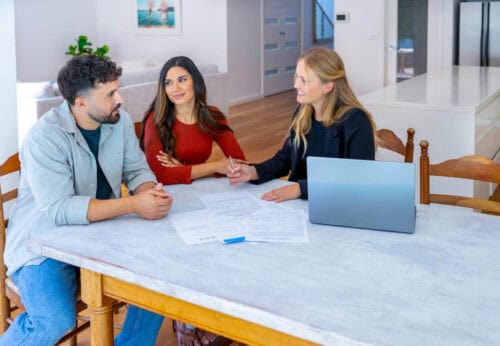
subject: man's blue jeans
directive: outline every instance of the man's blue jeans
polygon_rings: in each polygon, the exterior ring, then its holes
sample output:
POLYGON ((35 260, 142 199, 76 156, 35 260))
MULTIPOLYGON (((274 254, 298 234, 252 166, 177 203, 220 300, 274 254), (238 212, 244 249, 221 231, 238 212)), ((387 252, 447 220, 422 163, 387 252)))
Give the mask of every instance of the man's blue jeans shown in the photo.
MULTIPOLYGON (((24 305, 27 311, 19 315, 8 329, 0 338, 0 346, 12 346, 16 345, 31 346, 52 346, 70 329, 76 324, 76 308, 75 303, 78 284, 79 269, 70 265, 50 259, 47 259, 39 265, 29 265, 21 268, 11 276, 19 290, 24 305)), ((130 305, 122 331, 115 339, 115 345, 154 345, 163 320, 162 316, 130 305)))

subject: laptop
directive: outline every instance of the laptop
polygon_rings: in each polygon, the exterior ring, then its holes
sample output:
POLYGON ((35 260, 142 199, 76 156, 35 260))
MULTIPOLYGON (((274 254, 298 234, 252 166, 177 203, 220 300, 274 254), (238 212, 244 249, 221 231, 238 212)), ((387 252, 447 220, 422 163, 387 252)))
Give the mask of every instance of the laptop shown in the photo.
POLYGON ((309 221, 312 223, 408 233, 414 233, 416 212, 415 203, 415 169, 414 164, 407 163, 318 157, 307 157, 307 164, 309 221))

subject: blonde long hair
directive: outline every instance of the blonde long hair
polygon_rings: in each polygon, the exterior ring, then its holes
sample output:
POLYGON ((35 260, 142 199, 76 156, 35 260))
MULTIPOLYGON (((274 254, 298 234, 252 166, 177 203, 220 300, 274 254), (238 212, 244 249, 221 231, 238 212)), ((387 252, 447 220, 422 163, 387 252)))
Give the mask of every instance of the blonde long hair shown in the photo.
MULTIPOLYGON (((339 121, 346 112, 354 108, 358 108, 364 111, 371 125, 372 129, 375 147, 377 146, 376 133, 376 126, 370 113, 363 107, 354 94, 349 85, 346 76, 343 62, 339 55, 333 50, 322 47, 319 47, 310 49, 303 53, 299 60, 303 60, 307 72, 312 71, 319 77, 322 83, 333 82, 333 89, 325 95, 325 99, 321 109, 323 116, 323 123, 326 128, 339 121)), ((299 108, 298 112, 289 128, 294 130, 296 135, 292 142, 297 148, 302 141, 304 144, 304 154, 307 148, 307 143, 306 134, 311 130, 312 124, 312 116, 314 109, 311 104, 302 104, 299 108)))

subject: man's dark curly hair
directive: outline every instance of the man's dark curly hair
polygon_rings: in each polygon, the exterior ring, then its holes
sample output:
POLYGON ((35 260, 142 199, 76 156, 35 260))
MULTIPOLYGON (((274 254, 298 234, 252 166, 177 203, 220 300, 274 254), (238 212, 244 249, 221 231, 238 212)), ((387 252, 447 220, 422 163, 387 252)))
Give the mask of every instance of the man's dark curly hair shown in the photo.
POLYGON ((99 83, 104 83, 117 80, 121 75, 122 71, 121 67, 118 67, 115 62, 109 60, 105 60, 99 57, 90 55, 75 56, 62 67, 58 74, 57 81, 61 94, 70 105, 74 105, 76 97, 81 96, 87 93, 99 83))

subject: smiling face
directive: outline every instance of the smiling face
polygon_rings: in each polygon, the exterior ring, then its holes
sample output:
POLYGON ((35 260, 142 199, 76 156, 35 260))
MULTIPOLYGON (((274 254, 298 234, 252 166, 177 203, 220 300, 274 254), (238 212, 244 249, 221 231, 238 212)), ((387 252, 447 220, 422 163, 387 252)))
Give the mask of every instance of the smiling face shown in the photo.
POLYGON ((186 69, 178 66, 174 66, 169 69, 166 75, 165 82, 165 91, 170 101, 176 105, 183 105, 194 101, 195 96, 193 86, 193 79, 186 69))
POLYGON ((297 64, 294 82, 294 87, 297 91, 297 102, 301 104, 312 104, 316 111, 320 109, 325 99, 325 95, 333 89, 333 82, 323 83, 319 77, 310 69, 307 69, 304 60, 300 59, 297 64))

